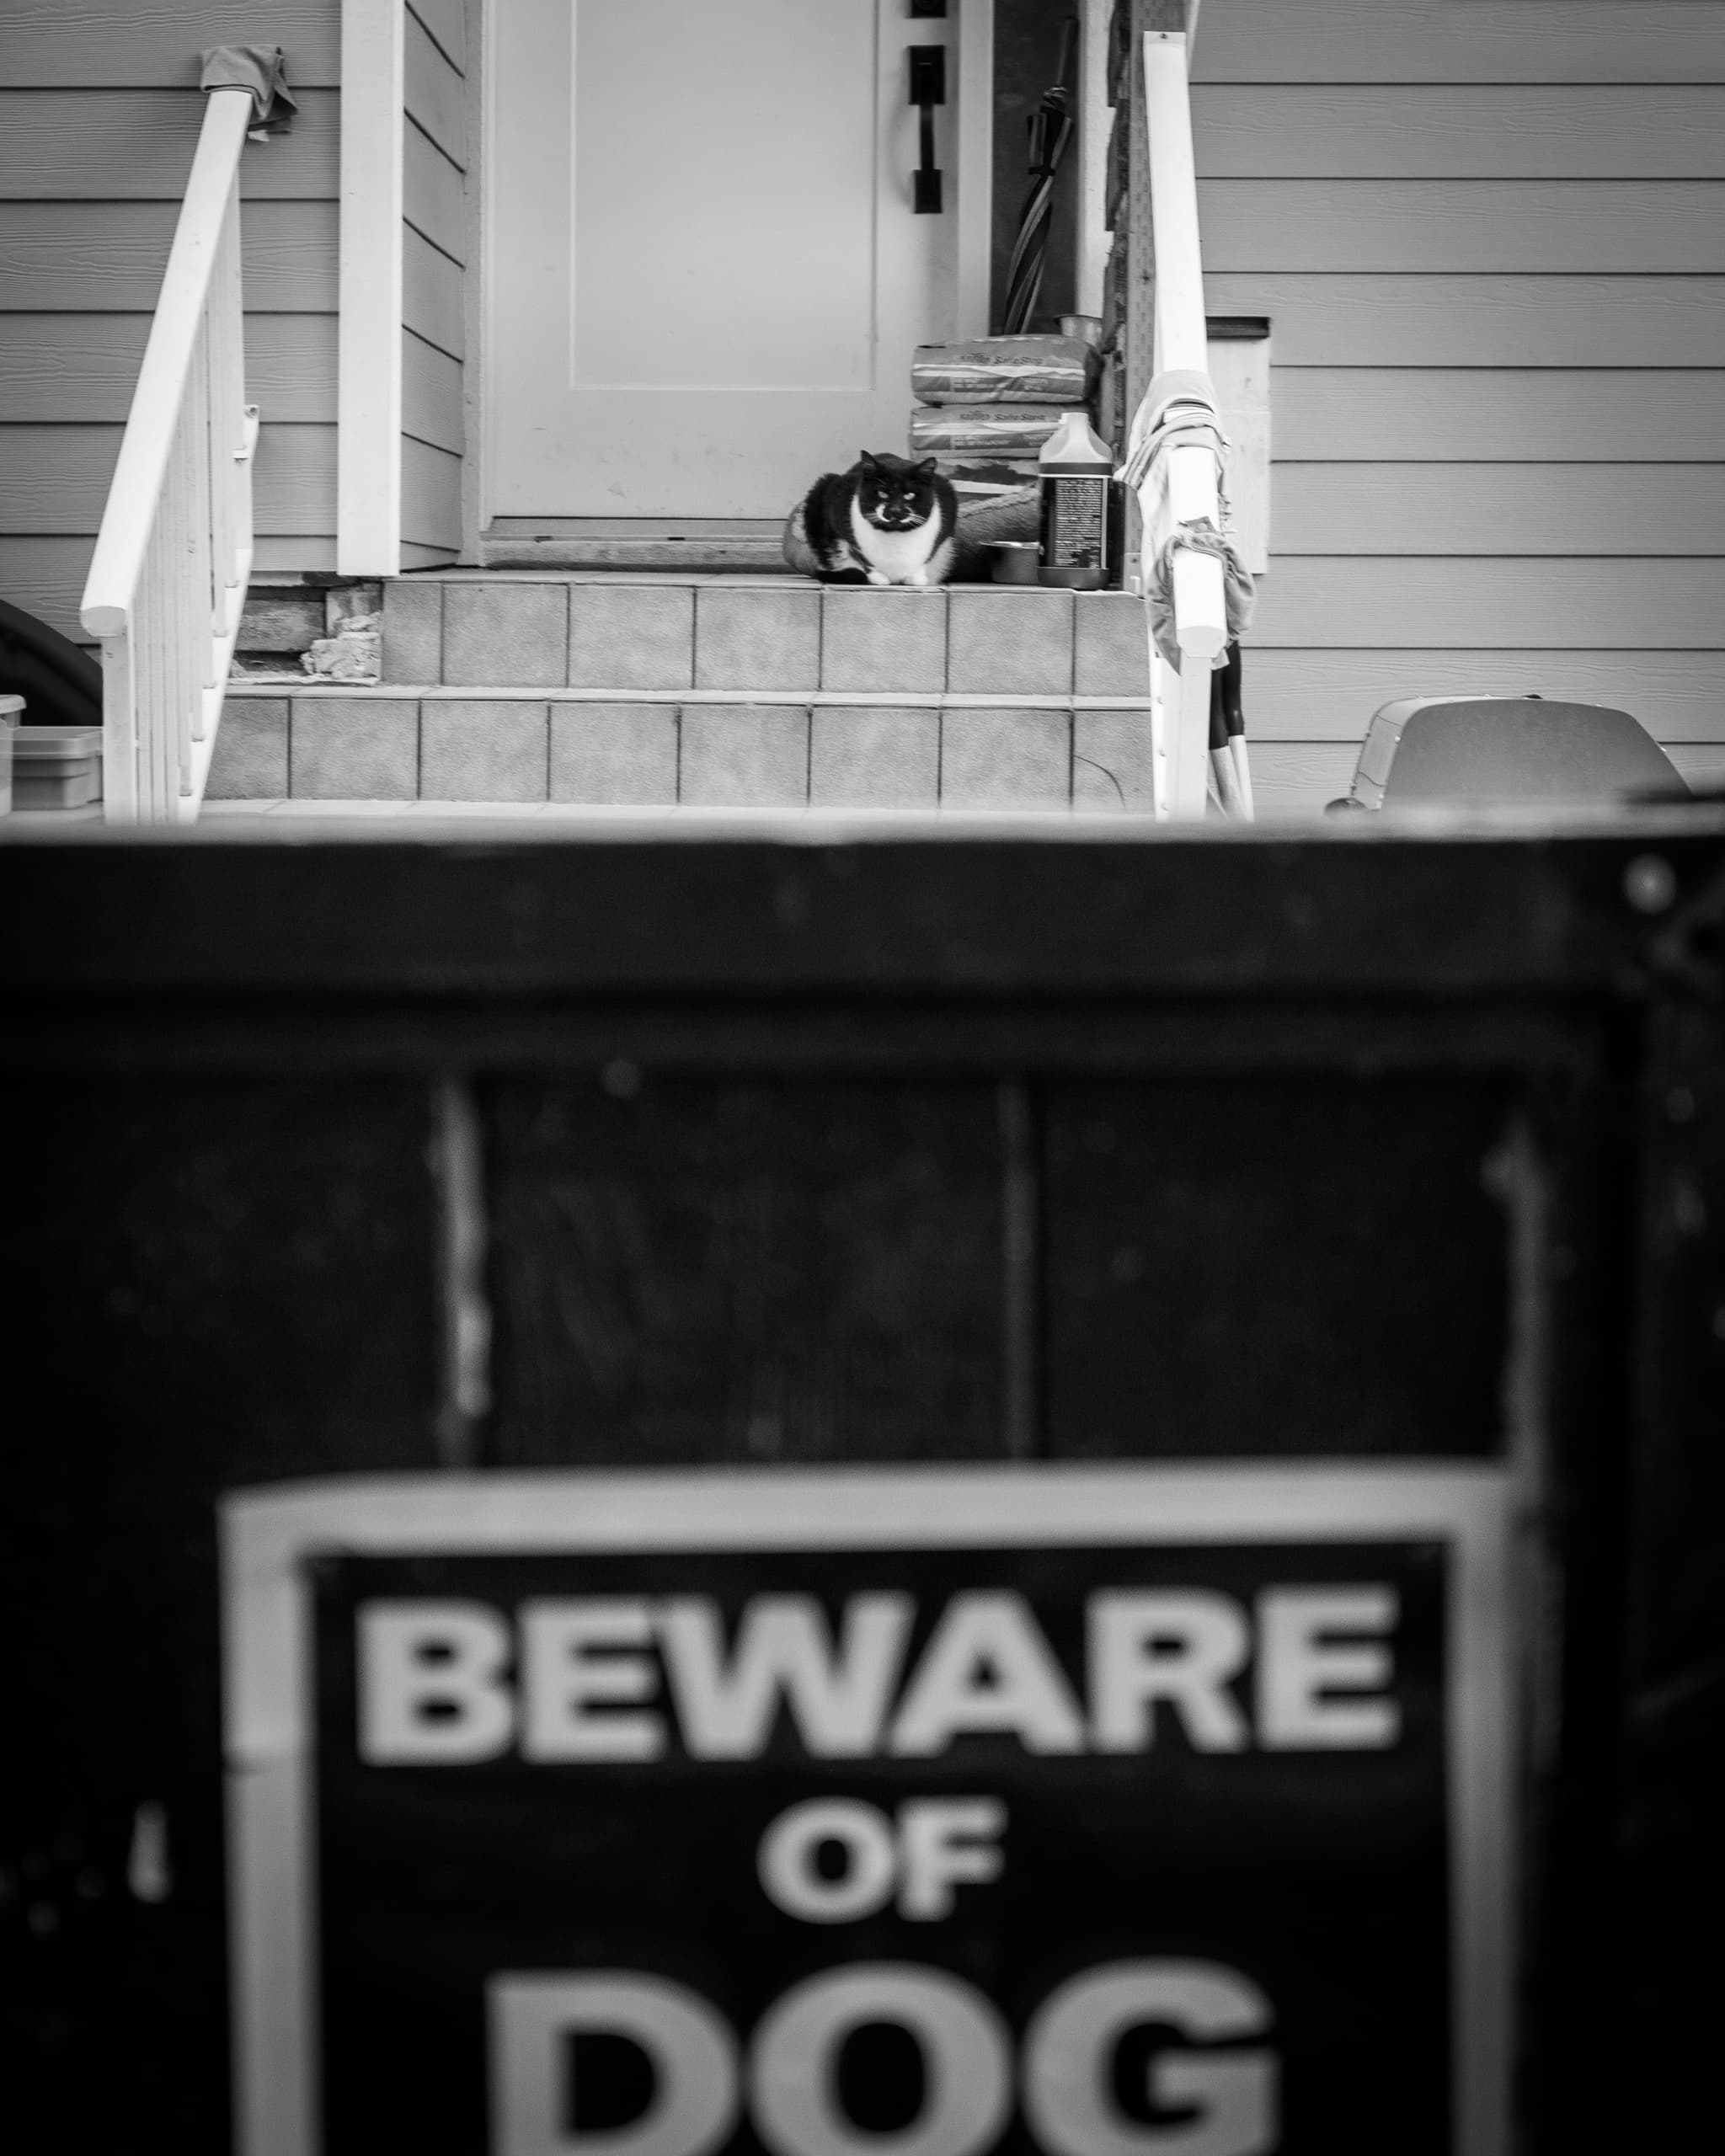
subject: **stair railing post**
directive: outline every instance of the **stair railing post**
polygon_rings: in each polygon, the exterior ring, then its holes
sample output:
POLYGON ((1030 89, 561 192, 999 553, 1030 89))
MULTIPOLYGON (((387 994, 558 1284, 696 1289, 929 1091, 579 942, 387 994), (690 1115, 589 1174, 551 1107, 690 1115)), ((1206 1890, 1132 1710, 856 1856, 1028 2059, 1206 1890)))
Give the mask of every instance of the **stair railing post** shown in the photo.
MULTIPOLYGON (((1217 456, 1207 446, 1176 445, 1162 454, 1167 476, 1156 531, 1146 536, 1157 554, 1172 538, 1172 583, 1176 636, 1181 655, 1177 683, 1163 683, 1167 816, 1177 820, 1201 820, 1206 810, 1211 662, 1226 647, 1227 632, 1223 565, 1215 555, 1177 543, 1183 526, 1222 527, 1217 456)), ((1141 48, 1155 269, 1155 366, 1157 375, 1181 371, 1208 378, 1208 347, 1190 104, 1187 35, 1183 31, 1146 29, 1141 48)))
POLYGON ((225 469, 238 452, 249 458, 256 419, 243 402, 238 205, 239 161, 255 108, 250 90, 225 86, 210 92, 85 589, 80 618, 104 648, 104 816, 112 822, 191 819, 201 798, 250 561, 248 488, 225 469), (230 446, 218 457, 211 437, 224 435, 230 446), (215 418, 216 398, 229 409, 215 418))

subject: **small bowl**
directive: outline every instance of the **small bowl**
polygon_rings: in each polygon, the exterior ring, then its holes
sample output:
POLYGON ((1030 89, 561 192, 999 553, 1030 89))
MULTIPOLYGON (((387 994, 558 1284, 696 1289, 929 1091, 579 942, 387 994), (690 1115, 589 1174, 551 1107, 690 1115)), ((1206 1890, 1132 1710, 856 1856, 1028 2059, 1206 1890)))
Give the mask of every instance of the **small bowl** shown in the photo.
POLYGON ((1039 547, 1035 542, 1006 541, 993 542, 992 579, 1005 584, 1033 584, 1038 582, 1039 547))

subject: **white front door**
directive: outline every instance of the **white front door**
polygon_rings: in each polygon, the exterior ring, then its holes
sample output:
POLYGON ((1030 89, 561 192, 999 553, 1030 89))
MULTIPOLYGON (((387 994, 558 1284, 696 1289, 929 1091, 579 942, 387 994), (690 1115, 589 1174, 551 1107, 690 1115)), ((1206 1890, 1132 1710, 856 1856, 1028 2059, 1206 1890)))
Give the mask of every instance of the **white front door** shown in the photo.
POLYGON ((910 19, 908 0, 494 0, 489 100, 487 515, 610 518, 782 516, 820 471, 847 467, 862 449, 905 451, 914 346, 985 327, 986 164, 959 210, 960 0, 944 19, 910 19), (947 104, 936 116, 943 213, 913 212, 919 120, 906 99, 911 44, 946 45, 947 104))

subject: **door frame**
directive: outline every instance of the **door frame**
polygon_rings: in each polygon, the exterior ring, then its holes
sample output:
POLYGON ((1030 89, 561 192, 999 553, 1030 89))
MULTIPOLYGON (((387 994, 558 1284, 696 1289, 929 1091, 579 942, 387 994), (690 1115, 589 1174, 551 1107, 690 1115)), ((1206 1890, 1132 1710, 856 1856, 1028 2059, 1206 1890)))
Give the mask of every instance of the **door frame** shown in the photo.
POLYGON ((355 577, 396 574, 401 563, 401 455, 406 0, 342 0, 340 28, 339 187, 337 421, 337 572, 355 577))
MULTIPOLYGON (((951 163, 958 258, 957 316, 961 336, 986 335, 990 318, 993 155, 994 0, 949 0, 947 18, 914 21, 906 9, 902 17, 905 44, 943 41, 939 34, 956 25, 959 57, 949 108, 957 130, 958 154, 951 163), (925 29, 933 35, 921 39, 911 33, 925 29)), ((463 462, 462 561, 478 565, 489 518, 491 448, 487 422, 486 375, 493 330, 489 165, 495 122, 491 98, 494 0, 467 0, 469 63, 467 83, 469 158, 467 196, 467 349, 465 395, 467 442, 463 462)))
MULTIPOLYGON (((339 179, 337 542, 337 574, 361 578, 401 572, 403 255, 406 0, 342 0, 339 179)), ((464 444, 462 459, 461 564, 481 563, 489 470, 484 395, 491 314, 486 179, 492 129, 490 46, 494 13, 492 0, 464 0, 467 63, 463 91, 468 161, 463 205, 467 260, 462 285, 464 444)), ((953 169, 959 262, 958 312, 961 334, 984 335, 989 328, 992 178, 994 0, 949 0, 960 52, 955 104, 959 147, 953 169)))

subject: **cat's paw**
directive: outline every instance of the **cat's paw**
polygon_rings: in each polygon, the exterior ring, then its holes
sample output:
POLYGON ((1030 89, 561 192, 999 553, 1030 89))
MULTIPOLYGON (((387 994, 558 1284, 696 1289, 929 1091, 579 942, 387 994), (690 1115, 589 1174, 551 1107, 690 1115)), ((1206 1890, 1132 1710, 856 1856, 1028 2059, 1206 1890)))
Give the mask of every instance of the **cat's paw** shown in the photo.
POLYGON ((868 572, 868 581, 869 584, 877 588, 889 588, 892 579, 885 574, 877 568, 871 567, 868 572))
POLYGON ((911 572, 906 579, 907 584, 915 588, 924 589, 929 588, 930 579, 926 569, 917 569, 911 572))

